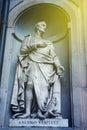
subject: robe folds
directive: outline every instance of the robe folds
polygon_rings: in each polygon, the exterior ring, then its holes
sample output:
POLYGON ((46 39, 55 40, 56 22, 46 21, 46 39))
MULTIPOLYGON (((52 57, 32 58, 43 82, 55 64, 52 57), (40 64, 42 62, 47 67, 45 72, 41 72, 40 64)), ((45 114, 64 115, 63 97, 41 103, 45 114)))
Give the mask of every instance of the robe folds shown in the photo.
MULTIPOLYGON (((40 109, 43 114, 47 116, 50 110, 55 117, 58 113, 61 113, 61 89, 60 80, 57 69, 61 67, 61 66, 58 58, 55 53, 55 51, 53 45, 50 41, 42 39, 40 40, 38 40, 33 37, 30 36, 25 38, 20 49, 20 51, 18 55, 18 62, 15 77, 13 91, 11 103, 11 108, 14 113, 22 113, 25 111, 26 105, 25 95, 26 87, 32 84, 33 88, 33 98, 35 99, 37 106, 37 110, 40 109), (41 44, 42 44, 44 43, 47 45, 45 46, 37 46, 41 44)), ((32 108, 31 112, 32 114, 33 112, 33 108, 32 108)), ((32 100, 32 107, 33 105, 34 104, 32 100)))

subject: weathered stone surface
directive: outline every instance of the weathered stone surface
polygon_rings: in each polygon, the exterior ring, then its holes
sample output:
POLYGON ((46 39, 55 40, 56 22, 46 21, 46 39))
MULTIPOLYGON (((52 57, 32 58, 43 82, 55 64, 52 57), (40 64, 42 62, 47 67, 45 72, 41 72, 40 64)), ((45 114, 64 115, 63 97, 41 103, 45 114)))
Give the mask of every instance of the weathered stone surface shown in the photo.
POLYGON ((42 127, 40 126, 49 127, 68 127, 68 119, 47 119, 43 120, 35 119, 10 119, 9 124, 10 127, 16 127, 14 126, 18 127, 22 126, 20 127, 24 126, 28 126, 26 127, 31 126, 29 127, 34 126, 38 126, 42 127))

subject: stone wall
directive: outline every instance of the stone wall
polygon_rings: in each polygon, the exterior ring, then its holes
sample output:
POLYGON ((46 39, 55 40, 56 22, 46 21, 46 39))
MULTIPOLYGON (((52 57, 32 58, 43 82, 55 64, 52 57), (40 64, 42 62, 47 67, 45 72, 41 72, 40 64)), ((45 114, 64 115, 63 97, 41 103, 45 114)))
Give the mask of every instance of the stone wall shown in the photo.
POLYGON ((50 129, 55 130, 53 129, 60 130, 74 130, 72 129, 79 130, 86 130, 87 128, 87 100, 86 102, 87 96, 87 80, 86 82, 87 76, 87 26, 86 28, 87 18, 86 13, 87 1, 85 0, 62 0, 64 1, 58 0, 59 1, 53 0, 55 1, 49 0, 30 0, 32 1, 26 0, 10 0, 9 16, 8 23, 7 33, 6 38, 3 65, 1 82, 0 91, 0 101, 1 99, 0 106, 0 130, 23 130, 26 128, 26 130, 29 129, 34 130, 41 129, 46 130, 50 129), (11 74, 12 53, 12 49, 14 41, 14 39, 12 35, 12 32, 14 32, 16 22, 17 22, 22 14, 28 9, 32 6, 37 5, 39 4, 46 4, 49 6, 50 4, 57 7, 58 8, 65 13, 66 16, 68 20, 67 29, 68 27, 69 41, 69 60, 70 80, 70 102, 71 110, 70 114, 71 118, 71 122, 72 122, 69 128, 51 128, 37 127, 27 128, 27 127, 23 128, 17 127, 19 128, 13 127, 8 127, 9 116, 11 95, 12 87, 9 87, 12 83, 10 79, 12 72, 11 74))

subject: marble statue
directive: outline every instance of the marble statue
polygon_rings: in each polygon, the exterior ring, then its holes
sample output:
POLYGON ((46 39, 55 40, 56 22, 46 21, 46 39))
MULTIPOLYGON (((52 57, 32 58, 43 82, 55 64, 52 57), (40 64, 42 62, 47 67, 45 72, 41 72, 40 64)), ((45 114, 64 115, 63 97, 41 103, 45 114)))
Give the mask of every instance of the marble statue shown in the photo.
POLYGON ((55 118, 61 116, 61 85, 60 78, 61 78, 64 71, 63 65, 62 67, 57 56, 56 55, 53 45, 50 41, 43 38, 43 35, 45 31, 47 26, 45 21, 40 21, 42 22, 38 22, 35 26, 35 32, 36 32, 35 36, 33 36, 29 35, 25 37, 21 46, 18 56, 18 62, 15 77, 13 90, 11 102, 11 110, 14 118, 37 118, 42 119, 51 118, 55 118))

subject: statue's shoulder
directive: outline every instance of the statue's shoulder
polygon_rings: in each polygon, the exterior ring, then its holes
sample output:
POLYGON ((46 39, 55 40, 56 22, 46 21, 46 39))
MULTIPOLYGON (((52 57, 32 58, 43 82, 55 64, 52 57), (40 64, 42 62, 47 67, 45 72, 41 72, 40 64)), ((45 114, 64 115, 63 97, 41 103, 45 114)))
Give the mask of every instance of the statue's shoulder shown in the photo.
POLYGON ((29 34, 27 35, 25 35, 23 40, 22 43, 23 45, 27 45, 29 41, 30 43, 31 39, 31 35, 29 34))
POLYGON ((52 45, 52 42, 49 40, 45 40, 47 45, 52 45))
POLYGON ((25 38, 30 38, 31 36, 31 34, 28 34, 23 37, 25 38))
POLYGON ((23 42, 25 43, 26 42, 31 40, 31 34, 27 34, 29 35, 25 35, 24 38, 23 42))

